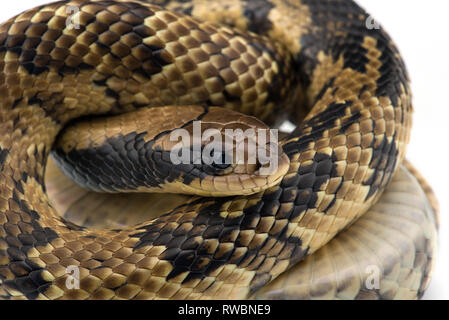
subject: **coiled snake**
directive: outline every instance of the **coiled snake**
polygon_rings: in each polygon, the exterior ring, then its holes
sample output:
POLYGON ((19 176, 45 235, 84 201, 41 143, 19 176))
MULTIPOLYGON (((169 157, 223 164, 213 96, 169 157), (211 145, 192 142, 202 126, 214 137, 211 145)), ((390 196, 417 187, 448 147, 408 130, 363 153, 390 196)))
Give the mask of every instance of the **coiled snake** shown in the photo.
POLYGON ((89 299, 310 298, 420 298, 428 284, 436 248, 436 213, 416 180, 405 167, 400 167, 410 135, 412 106, 406 69, 394 44, 381 28, 366 27, 369 16, 351 0, 285 0, 91 1, 60 1, 29 10, 0 25, 0 299, 89 299), (234 111, 254 116, 273 125, 288 117, 298 128, 280 141, 279 169, 271 176, 261 177, 258 166, 242 165, 222 166, 175 166, 166 161, 167 133, 181 127, 189 129, 195 119, 214 127, 264 126, 261 122, 234 111), (189 197, 181 204, 148 221, 115 229, 88 228, 71 222, 58 214, 46 193, 44 174, 50 151, 66 173, 84 186, 97 191, 147 191, 199 193, 202 197, 189 197), (79 288, 67 288, 67 267, 74 266, 80 271, 79 288), (114 118, 86 120, 72 124, 72 130, 59 134, 72 120, 88 116, 114 114, 114 118), (365 285, 372 267, 379 269, 379 285, 365 285), (226 112, 214 106, 235 110, 226 112))

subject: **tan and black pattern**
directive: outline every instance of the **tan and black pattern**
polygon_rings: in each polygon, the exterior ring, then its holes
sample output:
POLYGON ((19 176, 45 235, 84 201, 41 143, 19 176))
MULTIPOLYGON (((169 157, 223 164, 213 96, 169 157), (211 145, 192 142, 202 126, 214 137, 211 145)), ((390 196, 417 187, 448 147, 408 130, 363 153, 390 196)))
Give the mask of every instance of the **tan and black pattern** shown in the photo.
POLYGON ((430 273, 435 262, 436 228, 436 217, 419 184, 403 166, 398 171, 378 202, 364 215, 348 229, 341 233, 328 244, 256 293, 253 298, 258 299, 335 299, 343 300, 364 299, 376 300, 381 299, 415 299, 422 296, 430 280, 430 273), (381 279, 377 288, 369 287, 375 285, 377 273, 381 279))
MULTIPOLYGON (((366 29, 367 14, 350 0, 292 0, 154 1, 159 7, 144 1, 94 1, 74 0, 58 2, 29 10, 0 25, 0 297, 6 299, 152 299, 247 298, 307 257, 323 247, 341 231, 356 221, 378 200, 404 158, 411 127, 411 96, 404 64, 389 36, 381 29, 366 29), (47 195, 44 174, 48 156, 59 133, 71 121, 84 116, 122 114, 145 107, 204 105, 205 118, 213 105, 253 115, 272 124, 288 117, 297 123, 297 129, 279 143, 289 162, 286 172, 275 185, 253 194, 212 198, 193 197, 163 215, 131 227, 127 226, 117 229, 91 229, 68 221, 57 213, 47 195), (65 268, 72 265, 80 267, 81 283, 80 290, 67 290, 65 268), (79 28, 67 28, 70 6, 78 7, 79 28)), ((419 252, 429 257, 408 268, 416 275, 414 293, 396 297, 417 298, 426 289, 434 255, 436 227, 432 224, 423 238, 429 244, 407 252, 419 252)), ((351 298, 368 296, 361 289, 351 298)), ((187 184, 199 182, 195 177, 183 181, 187 184)), ((309 297, 301 290, 296 297, 309 297)), ((376 297, 394 297, 380 292, 376 297)), ((416 190, 406 194, 416 197, 416 190)))

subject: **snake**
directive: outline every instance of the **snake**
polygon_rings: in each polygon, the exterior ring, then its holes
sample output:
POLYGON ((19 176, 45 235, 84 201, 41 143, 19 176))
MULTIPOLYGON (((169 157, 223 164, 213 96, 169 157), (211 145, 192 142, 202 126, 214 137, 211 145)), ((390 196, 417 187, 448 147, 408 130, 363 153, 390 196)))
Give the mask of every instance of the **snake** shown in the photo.
MULTIPOLYGON (((394 42, 380 25, 367 23, 373 18, 352 0, 62 0, 25 11, 0 25, 0 299, 420 299, 428 286, 436 255, 438 219, 436 199, 424 178, 404 159, 412 125, 412 96, 406 67, 394 42), (276 147, 278 168, 268 175, 260 173, 264 165, 260 158, 254 163, 175 165, 166 159, 173 144, 168 137, 179 128, 192 133, 195 120, 224 134, 226 128, 274 128, 287 119, 297 127, 281 137, 276 147), (171 202, 169 193, 187 194, 179 203, 161 209, 149 208, 147 220, 116 227, 75 223, 55 208, 67 204, 67 199, 48 196, 57 191, 55 179, 46 179, 57 170, 53 161, 79 185, 97 192, 93 198, 117 197, 120 191, 143 200, 133 208, 157 205, 141 192, 157 192, 158 198, 171 202), (67 286, 71 266, 78 270, 78 288, 67 286)), ((93 207, 88 201, 81 211, 93 207)))

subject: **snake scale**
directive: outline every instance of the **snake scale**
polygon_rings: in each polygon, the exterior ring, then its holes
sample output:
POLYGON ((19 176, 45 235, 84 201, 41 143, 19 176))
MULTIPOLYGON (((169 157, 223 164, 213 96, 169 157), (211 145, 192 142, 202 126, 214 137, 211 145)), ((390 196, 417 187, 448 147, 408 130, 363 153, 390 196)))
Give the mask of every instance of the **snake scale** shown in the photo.
MULTIPOLYGON (((92 1, 61 1, 28 10, 0 25, 0 299, 152 299, 271 298, 280 299, 329 298, 350 299, 383 298, 415 299, 421 297, 428 285, 436 248, 436 204, 425 182, 409 165, 402 167, 411 128, 411 96, 406 68, 391 38, 380 28, 367 28, 368 14, 351 0, 192 0, 174 1, 114 0, 92 1), (182 122, 187 126, 192 119, 214 119, 214 105, 254 116, 272 125, 287 116, 298 127, 278 143, 288 160, 280 178, 252 192, 230 194, 214 197, 192 197, 162 215, 133 226, 111 229, 90 228, 75 224, 59 214, 48 197, 45 181, 46 161, 59 134, 73 120, 94 115, 120 115, 150 107, 181 106, 189 116, 182 122), (381 267, 380 288, 365 288, 362 269, 372 264, 381 267), (68 289, 66 283, 68 266, 76 266, 80 272, 80 289, 68 289), (75 7, 78 27, 67 26, 75 7)), ((158 176, 152 187, 180 180, 186 185, 198 184, 200 177, 183 170, 172 176, 158 176)), ((129 134, 132 148, 143 148, 146 144, 125 123, 118 128, 129 134)), ((96 186, 105 181, 92 178, 96 186)), ((132 153, 126 144, 124 153, 132 153)))

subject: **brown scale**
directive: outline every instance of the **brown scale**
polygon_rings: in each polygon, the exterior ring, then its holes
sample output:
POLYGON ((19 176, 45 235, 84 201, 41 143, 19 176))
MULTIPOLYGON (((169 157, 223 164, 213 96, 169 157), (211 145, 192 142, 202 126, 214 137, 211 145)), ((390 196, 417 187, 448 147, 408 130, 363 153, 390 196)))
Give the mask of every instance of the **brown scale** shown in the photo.
MULTIPOLYGON (((195 18, 215 20, 214 24, 139 2, 103 1, 83 1, 59 2, 25 12, 0 26, 0 294, 6 299, 61 299, 246 298, 306 257, 323 247, 339 232, 367 211, 381 195, 403 158, 410 131, 411 106, 406 71, 392 42, 382 30, 367 31, 364 27, 367 15, 352 1, 261 1, 257 4, 236 0, 219 2, 195 0, 184 4, 170 2, 167 7, 180 11, 189 11, 195 18), (290 161, 289 169, 279 184, 257 194, 236 197, 188 199, 170 213, 131 227, 98 230, 80 227, 59 216, 47 198, 43 182, 46 159, 57 134, 71 120, 86 115, 125 113, 144 106, 187 105, 194 104, 218 105, 252 115, 271 123, 283 114, 295 113, 296 120, 304 118, 295 132, 280 142, 290 161), (66 266, 79 266, 81 281, 79 290, 68 290, 66 266), (67 29, 66 24, 69 5, 80 6, 80 29, 67 29), (245 30, 262 32, 262 37, 244 33, 245 30)), ((428 277, 431 263, 422 260, 423 277, 428 277)), ((428 283, 422 281, 414 296, 420 295, 428 283)), ((435 250, 433 237, 424 252, 435 250)), ((82 215, 76 223, 91 225, 82 215)), ((71 219, 70 207, 61 209, 71 219)))

